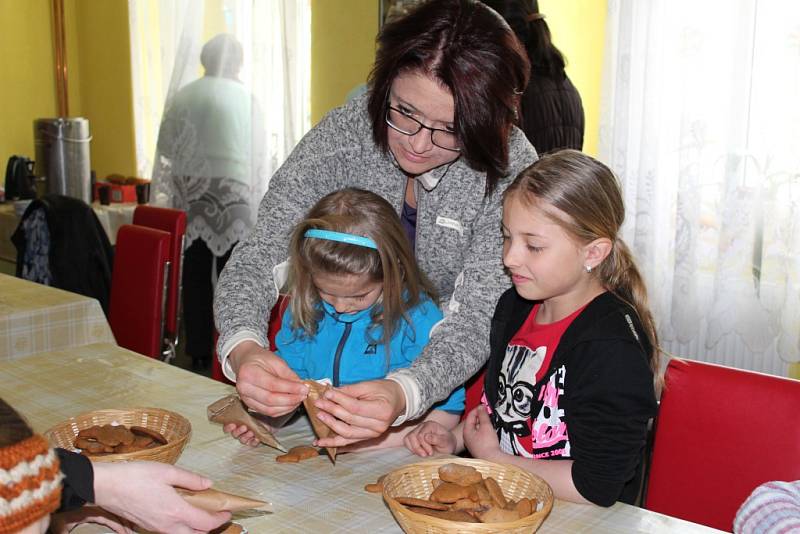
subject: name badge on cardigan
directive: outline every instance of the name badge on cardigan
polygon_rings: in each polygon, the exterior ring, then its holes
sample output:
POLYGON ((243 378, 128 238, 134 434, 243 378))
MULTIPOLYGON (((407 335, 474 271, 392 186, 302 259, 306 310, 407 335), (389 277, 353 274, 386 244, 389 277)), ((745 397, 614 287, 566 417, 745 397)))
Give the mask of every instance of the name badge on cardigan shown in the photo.
POLYGON ((463 226, 459 221, 441 216, 437 216, 436 225, 442 226, 448 228, 455 230, 463 237, 463 226))

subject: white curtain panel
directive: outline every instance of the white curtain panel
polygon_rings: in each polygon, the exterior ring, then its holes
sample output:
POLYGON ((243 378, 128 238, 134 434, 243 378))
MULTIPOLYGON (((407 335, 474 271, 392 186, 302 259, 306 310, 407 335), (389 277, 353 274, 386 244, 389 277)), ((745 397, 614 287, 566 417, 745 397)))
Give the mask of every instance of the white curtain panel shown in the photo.
POLYGON ((609 0, 606 54, 604 68, 599 157, 613 168, 622 181, 628 214, 622 237, 631 245, 646 278, 663 348, 675 355, 781 375, 787 373, 787 363, 799 361, 800 302, 800 2, 788 0, 609 0))
POLYGON ((255 220, 258 204, 268 186, 269 179, 310 126, 310 0, 129 0, 137 164, 140 176, 152 177, 151 202, 188 210, 187 247, 194 239, 202 238, 215 255, 220 255, 248 232, 255 220), (208 134, 196 129, 197 121, 166 114, 179 91, 203 76, 200 55, 203 45, 217 33, 233 34, 243 47, 243 66, 238 76, 243 94, 247 94, 244 142, 249 153, 245 176, 219 176, 220 163, 210 160, 207 148, 199 144, 208 134))

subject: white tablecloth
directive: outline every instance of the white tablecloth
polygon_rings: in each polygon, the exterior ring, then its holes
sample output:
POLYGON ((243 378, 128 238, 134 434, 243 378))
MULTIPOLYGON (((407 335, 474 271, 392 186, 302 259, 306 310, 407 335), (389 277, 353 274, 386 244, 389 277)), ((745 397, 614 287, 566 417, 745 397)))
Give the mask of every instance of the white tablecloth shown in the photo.
MULTIPOLYGON (((219 489, 273 502, 275 513, 240 519, 251 534, 274 533, 400 533, 401 529, 379 495, 364 492, 363 486, 394 468, 419 460, 403 448, 340 455, 335 466, 324 455, 296 464, 276 464, 275 457, 279 452, 267 447, 249 448, 223 434, 220 426, 206 421, 206 406, 232 391, 231 387, 109 344, 96 344, 85 347, 49 352, 14 360, 0 361, 0 396, 26 416, 37 431, 41 432, 71 416, 97 409, 153 406, 176 411, 191 421, 193 435, 177 464, 209 477, 219 489)), ((582 532, 605 533, 631 532, 652 533, 710 533, 716 530, 620 503, 608 508, 557 501, 539 531, 544 534, 582 532)), ((311 443, 312 432, 306 418, 301 418, 277 432, 277 437, 288 447, 311 443)), ((107 529, 87 525, 74 532, 105 533, 107 529)))
POLYGON ((84 296, 5 275, 0 273, 0 360, 23 357, 36 353, 58 349, 78 347, 100 342, 114 342, 113 334, 98 301, 84 296))

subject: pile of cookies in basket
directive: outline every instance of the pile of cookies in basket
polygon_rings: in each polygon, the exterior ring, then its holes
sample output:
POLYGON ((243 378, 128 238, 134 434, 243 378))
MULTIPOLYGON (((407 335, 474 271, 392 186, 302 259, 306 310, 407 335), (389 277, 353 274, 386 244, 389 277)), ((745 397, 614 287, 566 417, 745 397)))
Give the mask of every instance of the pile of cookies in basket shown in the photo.
POLYGON ((80 431, 75 438, 74 447, 86 455, 97 455, 129 453, 152 448, 167 444, 167 439, 159 432, 140 426, 130 426, 105 424, 92 426, 80 431))
POLYGON ((399 496, 394 496, 395 500, 413 512, 438 518, 471 523, 489 523, 512 522, 526 517, 537 511, 539 504, 535 499, 525 498, 513 500, 507 498, 496 480, 492 476, 484 477, 481 472, 473 467, 456 463, 448 463, 438 468, 439 479, 432 479, 433 491, 427 499, 399 496))

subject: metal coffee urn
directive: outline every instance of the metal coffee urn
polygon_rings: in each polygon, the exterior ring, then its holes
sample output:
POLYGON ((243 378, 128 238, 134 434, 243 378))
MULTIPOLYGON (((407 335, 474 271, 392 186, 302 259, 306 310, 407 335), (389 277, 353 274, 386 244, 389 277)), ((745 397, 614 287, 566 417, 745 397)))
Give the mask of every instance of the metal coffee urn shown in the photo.
POLYGON ((78 198, 88 203, 92 201, 90 162, 90 142, 89 123, 87 119, 80 117, 74 118, 44 118, 34 120, 35 159, 34 173, 43 187, 45 193, 54 193, 78 198))

